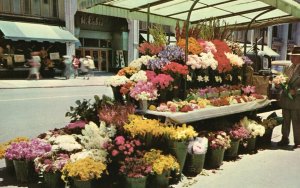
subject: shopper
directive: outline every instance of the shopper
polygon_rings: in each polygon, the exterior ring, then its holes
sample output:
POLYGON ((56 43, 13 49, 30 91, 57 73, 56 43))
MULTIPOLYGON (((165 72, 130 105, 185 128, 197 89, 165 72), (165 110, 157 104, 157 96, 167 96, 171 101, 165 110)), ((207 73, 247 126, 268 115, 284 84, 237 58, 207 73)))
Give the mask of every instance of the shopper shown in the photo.
POLYGON ((80 62, 78 58, 74 55, 73 56, 72 64, 73 66, 74 74, 74 78, 78 77, 78 69, 80 66, 80 62))
POLYGON ((92 56, 86 56, 87 62, 88 60, 88 64, 87 68, 88 70, 87 79, 89 79, 89 77, 93 75, 93 71, 95 68, 94 62, 92 58, 90 57, 92 56))
POLYGON ((88 62, 87 58, 81 58, 79 59, 80 63, 80 66, 81 72, 83 76, 83 80, 84 79, 87 77, 88 71, 88 62))
POLYGON ((288 67, 285 73, 288 77, 287 84, 289 85, 289 89, 286 91, 282 91, 280 99, 280 105, 282 109, 282 112, 284 120, 282 126, 282 138, 280 142, 278 142, 278 146, 285 146, 289 145, 289 138, 291 123, 293 127, 294 139, 295 148, 300 147, 300 78, 299 80, 300 74, 300 47, 295 47, 290 54, 292 64, 288 67))
POLYGON ((33 76, 37 79, 35 80, 39 80, 40 78, 40 69, 41 65, 40 62, 41 60, 39 56, 33 56, 32 59, 28 60, 28 62, 30 66, 29 74, 27 78, 27 79, 31 79, 33 76))
POLYGON ((64 75, 66 79, 69 79, 71 74, 72 61, 71 56, 65 55, 63 57, 64 60, 63 61, 65 65, 64 75))

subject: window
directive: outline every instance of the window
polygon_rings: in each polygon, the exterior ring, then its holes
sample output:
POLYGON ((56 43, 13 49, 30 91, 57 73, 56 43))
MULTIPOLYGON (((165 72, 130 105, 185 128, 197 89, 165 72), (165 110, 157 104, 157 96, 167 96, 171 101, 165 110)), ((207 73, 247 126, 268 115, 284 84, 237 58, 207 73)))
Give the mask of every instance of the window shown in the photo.
POLYGON ((31 10, 30 12, 30 0, 23 0, 23 7, 22 5, 23 9, 23 14, 30 14, 31 10))
POLYGON ((54 17, 58 17, 58 1, 57 0, 53 0, 52 3, 52 16, 54 17))
POLYGON ((99 47, 99 40, 95 39, 91 39, 85 38, 84 41, 84 46, 87 47, 99 47))
POLYGON ((273 26, 272 35, 274 37, 278 37, 278 27, 277 26, 273 26))
POLYGON ((2 0, 2 5, 3 7, 2 8, 3 12, 10 12, 11 10, 10 11, 11 5, 11 1, 9 0, 2 0))
POLYGON ((40 15, 41 11, 41 3, 40 5, 41 1, 39 0, 31 0, 31 5, 32 15, 40 15))
POLYGON ((21 12, 21 0, 13 0, 13 4, 12 8, 13 8, 12 12, 16 14, 20 14, 21 12))
POLYGON ((100 40, 100 44, 101 48, 107 48, 107 41, 105 40, 100 40))

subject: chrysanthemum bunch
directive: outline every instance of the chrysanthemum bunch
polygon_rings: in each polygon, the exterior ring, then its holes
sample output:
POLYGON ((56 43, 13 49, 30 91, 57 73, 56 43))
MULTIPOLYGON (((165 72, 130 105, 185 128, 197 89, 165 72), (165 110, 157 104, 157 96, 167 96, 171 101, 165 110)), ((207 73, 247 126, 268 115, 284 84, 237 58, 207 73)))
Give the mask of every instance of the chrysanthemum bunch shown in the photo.
POLYGON ((124 84, 130 80, 125 76, 121 76, 117 75, 116 76, 112 76, 109 78, 105 80, 105 85, 110 86, 111 86, 115 87, 120 86, 124 84))
POLYGON ((145 71, 141 70, 131 76, 130 79, 130 80, 135 82, 142 81, 147 81, 147 79, 148 79, 145 71))
POLYGON ((155 57, 157 56, 152 56, 144 55, 140 57, 141 58, 136 59, 131 62, 130 62, 128 66, 131 67, 133 67, 137 69, 138 71, 141 70, 142 65, 148 66, 148 64, 149 60, 157 58, 155 57))

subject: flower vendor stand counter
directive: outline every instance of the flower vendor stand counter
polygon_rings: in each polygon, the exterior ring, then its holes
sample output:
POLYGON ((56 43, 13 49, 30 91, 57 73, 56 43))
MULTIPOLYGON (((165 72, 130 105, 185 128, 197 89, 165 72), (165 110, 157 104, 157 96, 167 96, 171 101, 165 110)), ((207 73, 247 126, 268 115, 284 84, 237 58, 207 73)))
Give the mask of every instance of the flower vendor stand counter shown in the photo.
POLYGON ((167 122, 183 123, 194 122, 200 120, 224 116, 243 112, 256 110, 257 109, 265 107, 271 103, 271 100, 270 100, 265 97, 264 99, 257 99, 253 101, 244 103, 233 104, 226 106, 215 107, 213 106, 208 106, 205 108, 200 109, 187 112, 161 112, 149 110, 146 111, 146 114, 165 117, 167 122))

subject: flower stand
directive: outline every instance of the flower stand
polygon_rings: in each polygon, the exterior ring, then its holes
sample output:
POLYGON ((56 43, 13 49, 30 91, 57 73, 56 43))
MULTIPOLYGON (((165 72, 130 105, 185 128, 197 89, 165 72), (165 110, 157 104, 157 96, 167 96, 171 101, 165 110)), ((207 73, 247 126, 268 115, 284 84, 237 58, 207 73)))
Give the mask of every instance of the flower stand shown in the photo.
POLYGON ((32 182, 36 180, 38 176, 34 169, 34 166, 32 161, 18 160, 13 160, 14 167, 16 175, 17 181, 19 183, 23 183, 32 182))
POLYGON ((199 174, 202 170, 204 165, 205 159, 205 154, 190 154, 188 153, 184 167, 183 172, 186 175, 191 176, 195 176, 199 174))
POLYGON ((70 187, 75 188, 92 188, 92 180, 83 181, 75 179, 74 179, 72 184, 74 184, 70 187))
POLYGON ((179 173, 181 173, 183 169, 185 162, 187 154, 188 146, 188 142, 184 141, 180 141, 168 140, 168 146, 170 154, 172 154, 177 160, 180 166, 180 170, 179 173))
POLYGON ((247 143, 246 150, 249 152, 254 152, 256 147, 256 137, 252 137, 247 139, 247 143))
POLYGON ((125 177, 125 188, 146 188, 147 177, 145 176, 143 177, 135 178, 129 177, 125 177))
POLYGON ((238 152, 240 143, 240 140, 231 140, 231 144, 230 142, 231 147, 226 149, 224 155, 225 158, 232 159, 237 157, 238 156, 238 152))
POLYGON ((162 174, 158 175, 159 174, 151 175, 149 176, 148 180, 149 180, 147 184, 148 184, 147 187, 152 188, 152 187, 159 188, 167 188, 169 187, 169 183, 170 171, 164 171, 162 174))
POLYGON ((10 159, 5 158, 5 162, 6 170, 9 174, 14 174, 15 172, 14 167, 13 160, 8 160, 10 159))
POLYGON ((210 168, 217 168, 221 166, 224 158, 225 149, 224 148, 220 148, 214 149, 209 148, 208 151, 206 161, 206 165, 210 168))
POLYGON ((45 187, 50 188, 64 188, 65 186, 65 184, 61 178, 61 175, 63 175, 59 172, 46 172, 43 174, 45 187))

